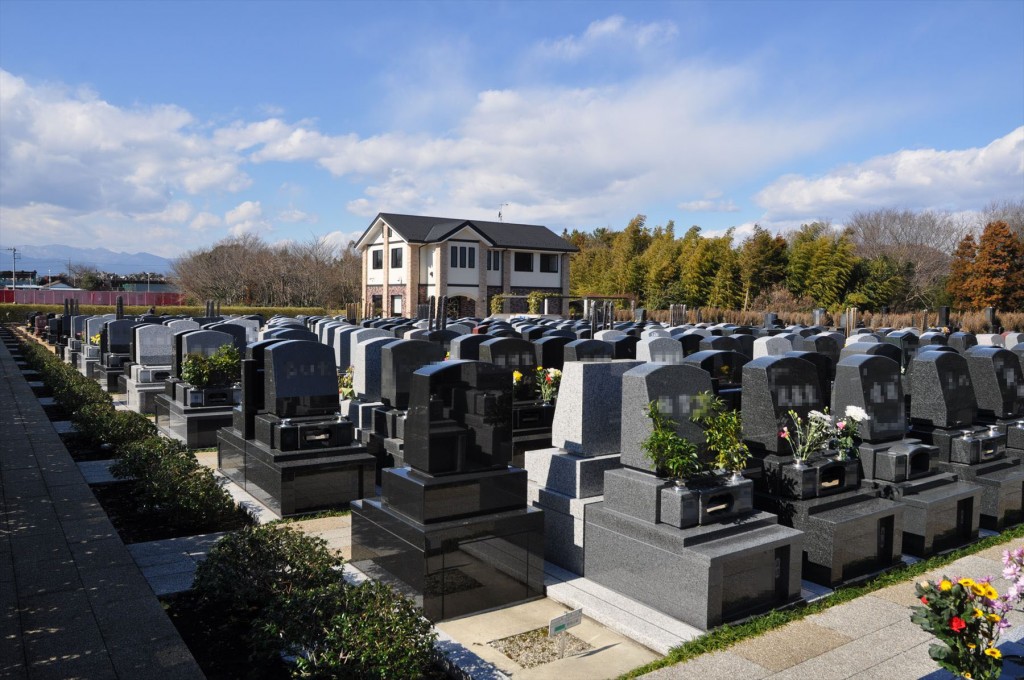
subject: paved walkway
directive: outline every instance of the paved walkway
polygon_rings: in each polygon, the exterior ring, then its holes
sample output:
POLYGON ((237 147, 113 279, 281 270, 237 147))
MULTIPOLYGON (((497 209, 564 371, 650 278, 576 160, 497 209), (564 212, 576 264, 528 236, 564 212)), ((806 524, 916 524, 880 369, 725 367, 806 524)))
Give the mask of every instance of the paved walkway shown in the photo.
MULTIPOLYGON (((999 577, 1002 571, 1001 553, 1003 549, 1019 547, 1020 539, 960 559, 923 577, 888 587, 733 646, 727 650, 701 656, 691 661, 662 669, 644 676, 652 680, 682 679, 686 678, 759 680, 767 678, 775 680, 837 680, 842 679, 873 680, 952 679, 952 675, 939 669, 928 655, 928 647, 936 640, 910 621, 910 606, 919 604, 914 592, 914 581, 948 576, 995 577, 993 584, 1003 593, 1007 584, 999 577)), ((1016 610, 1008 615, 1014 627, 1008 630, 999 646, 1004 654, 1024 654, 1024 646, 1018 642, 1024 635, 1024 613, 1016 610)), ((1006 663, 1002 677, 1011 678, 1024 676, 1024 667, 1006 663)))
POLYGON ((5 342, 0 345, 0 678, 41 680, 51 678, 129 679, 204 678, 202 673, 71 458, 5 342))

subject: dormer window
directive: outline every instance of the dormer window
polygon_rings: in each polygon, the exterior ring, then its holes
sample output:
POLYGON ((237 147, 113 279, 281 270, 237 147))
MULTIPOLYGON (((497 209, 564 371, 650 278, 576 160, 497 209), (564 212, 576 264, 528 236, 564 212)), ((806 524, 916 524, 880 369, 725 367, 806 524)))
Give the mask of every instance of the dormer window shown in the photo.
POLYGON ((451 247, 450 268, 467 268, 472 269, 476 267, 475 260, 476 247, 472 246, 457 246, 453 245, 451 247))

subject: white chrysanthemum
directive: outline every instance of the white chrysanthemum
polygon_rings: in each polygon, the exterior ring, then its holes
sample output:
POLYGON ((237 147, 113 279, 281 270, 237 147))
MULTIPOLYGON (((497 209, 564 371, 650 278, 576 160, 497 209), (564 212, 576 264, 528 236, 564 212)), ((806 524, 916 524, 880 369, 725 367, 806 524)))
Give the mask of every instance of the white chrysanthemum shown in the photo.
POLYGON ((816 410, 812 410, 808 412, 808 418, 814 420, 818 420, 827 423, 831 423, 832 419, 830 415, 816 410))
POLYGON ((846 418, 853 420, 858 423, 863 422, 870 419, 867 413, 863 408, 853 405, 847 405, 845 413, 846 418))

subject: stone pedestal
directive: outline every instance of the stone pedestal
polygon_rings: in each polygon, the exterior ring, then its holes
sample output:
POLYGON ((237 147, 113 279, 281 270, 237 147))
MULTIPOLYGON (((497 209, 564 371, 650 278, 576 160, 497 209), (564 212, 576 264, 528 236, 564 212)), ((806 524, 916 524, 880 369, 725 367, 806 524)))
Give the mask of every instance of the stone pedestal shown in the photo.
POLYGON ((94 368, 94 374, 92 377, 98 381, 103 389, 107 392, 113 394, 119 393, 118 378, 123 375, 123 370, 120 366, 116 367, 108 367, 98 361, 94 368))
POLYGON ((894 501, 877 497, 876 492, 861 490, 856 460, 837 461, 825 456, 814 457, 802 467, 796 467, 791 457, 770 455, 763 460, 764 469, 754 500, 755 508, 778 515, 780 522, 804 532, 803 559, 803 578, 832 587, 899 564, 901 555, 904 507, 894 501))
POLYGON ((577 456, 556 448, 548 448, 529 452, 526 456, 526 468, 529 482, 528 491, 529 500, 532 505, 544 511, 546 543, 544 553, 546 560, 577 574, 583 574, 584 562, 583 542, 585 509, 589 505, 603 500, 604 472, 620 467, 620 456, 615 454, 592 457, 577 456))
POLYGON ((956 475, 940 472, 935 467, 938 457, 938 448, 913 439, 891 442, 862 444, 859 449, 859 458, 864 474, 863 487, 904 506, 903 553, 922 557, 977 541, 979 527, 982 489, 977 485, 959 481, 956 475))
POLYGON ((352 503, 352 564, 372 577, 384 580, 412 598, 430 621, 438 621, 544 596, 543 512, 525 507, 475 517, 424 524, 400 513, 380 499, 365 499, 352 503))
POLYGON ((534 401, 517 401, 513 403, 513 453, 512 464, 521 467, 525 466, 526 452, 550 447, 552 438, 552 426, 555 410, 555 406, 539 400, 534 401))
POLYGON ((763 512, 753 512, 729 521, 680 529, 664 523, 653 523, 623 514, 608 507, 608 502, 598 502, 586 506, 585 571, 587 578, 703 630, 800 601, 800 574, 801 532, 778 524, 777 517, 763 512))
POLYGON ((154 401, 155 424, 160 431, 167 436, 182 442, 189 448, 209 448, 217 445, 217 431, 222 428, 231 426, 233 404, 229 403, 221 406, 189 406, 181 400, 170 396, 165 393, 155 396, 154 401))
POLYGON ((937 428, 925 425, 915 424, 910 434, 937 447, 940 453, 936 467, 941 471, 956 475, 960 480, 980 486, 982 490, 980 527, 998 531, 1024 520, 1024 468, 1021 464, 1022 456, 1007 454, 1008 434, 993 428, 974 426, 955 429, 937 428), (970 437, 964 436, 969 431, 970 437))

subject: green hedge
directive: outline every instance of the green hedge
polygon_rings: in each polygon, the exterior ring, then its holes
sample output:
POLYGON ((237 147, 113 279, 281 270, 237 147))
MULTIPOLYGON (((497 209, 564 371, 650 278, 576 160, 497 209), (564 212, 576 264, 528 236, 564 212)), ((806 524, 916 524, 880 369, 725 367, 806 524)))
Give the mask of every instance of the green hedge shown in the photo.
POLYGON ((343 559, 330 551, 324 539, 308 536, 285 525, 276 524, 244 529, 223 538, 198 567, 193 588, 194 606, 215 639, 246 639, 253 659, 270 665, 285 656, 292 677, 313 678, 414 679, 424 677, 434 660, 433 644, 436 634, 414 605, 385 585, 371 581, 356 585, 346 582, 342 575, 343 559))
POLYGON ((231 523, 250 524, 254 521, 250 514, 236 505, 231 497, 222 487, 210 469, 199 464, 195 457, 182 445, 159 436, 158 430, 148 418, 133 411, 115 409, 110 397, 95 380, 87 378, 36 342, 28 342, 21 345, 27 363, 40 373, 44 383, 52 389, 55 401, 68 412, 81 440, 87 445, 106 448, 116 461, 112 468, 113 475, 123 479, 134 478, 139 483, 135 497, 139 502, 139 513, 156 512, 166 515, 169 521, 184 531, 213 529, 231 523))

